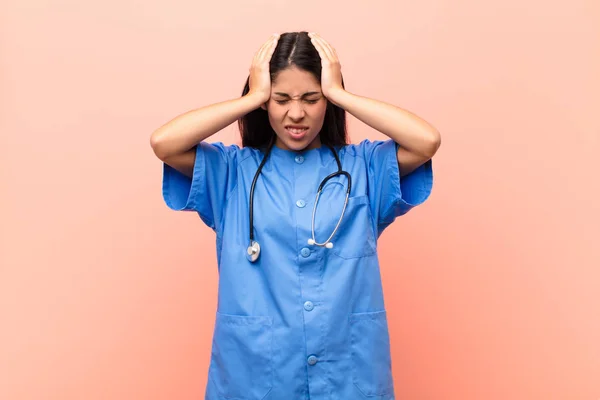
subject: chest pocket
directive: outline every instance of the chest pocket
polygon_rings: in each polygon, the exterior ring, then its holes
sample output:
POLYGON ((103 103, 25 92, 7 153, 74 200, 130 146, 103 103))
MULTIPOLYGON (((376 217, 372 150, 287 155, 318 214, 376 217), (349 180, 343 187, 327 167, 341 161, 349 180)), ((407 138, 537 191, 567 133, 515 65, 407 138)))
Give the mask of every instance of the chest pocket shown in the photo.
MULTIPOLYGON (((376 239, 373 228, 369 199, 367 195, 362 195, 349 198, 345 213, 337 231, 330 241, 334 244, 332 251, 334 255, 343 259, 351 259, 360 258, 376 254, 376 239)), ((324 242, 334 229, 342 212, 344 197, 340 196, 335 196, 335 200, 331 199, 326 206, 319 199, 318 211, 315 225, 317 241, 324 242), (318 224, 319 220, 321 223, 320 227, 318 224)))

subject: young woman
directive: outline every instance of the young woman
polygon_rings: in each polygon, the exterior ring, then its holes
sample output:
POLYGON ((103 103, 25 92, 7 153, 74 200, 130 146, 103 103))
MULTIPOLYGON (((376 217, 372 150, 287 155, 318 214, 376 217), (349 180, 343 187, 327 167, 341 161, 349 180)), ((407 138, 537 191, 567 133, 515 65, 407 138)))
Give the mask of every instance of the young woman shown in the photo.
POLYGON ((388 329, 377 254, 377 240, 385 228, 397 218, 427 199, 432 187, 432 158, 440 144, 440 135, 434 127, 408 111, 345 91, 339 61, 334 49, 316 33, 299 32, 272 36, 256 53, 241 97, 181 114, 155 131, 150 140, 155 153, 164 163, 163 195, 170 209, 195 211, 216 233, 219 290, 206 399, 285 400, 310 399, 369 399, 390 400, 394 398, 388 329), (388 136, 389 140, 347 144, 345 112, 388 136), (241 131, 242 147, 206 142, 207 138, 237 120, 241 131))

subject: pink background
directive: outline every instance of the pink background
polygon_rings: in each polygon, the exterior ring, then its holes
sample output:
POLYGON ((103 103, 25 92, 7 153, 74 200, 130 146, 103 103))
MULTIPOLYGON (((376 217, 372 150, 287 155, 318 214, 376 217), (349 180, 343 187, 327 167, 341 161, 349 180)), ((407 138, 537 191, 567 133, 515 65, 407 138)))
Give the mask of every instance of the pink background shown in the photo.
MULTIPOLYGON (((600 4, 595 0, 547 1, 497 1, 451 0, 346 2, 338 1, 237 0, 220 2, 132 1, 7 1, 0 7, 0 400, 203 399, 216 301, 215 235, 194 214, 169 212, 161 197, 161 164, 150 151, 150 132, 180 112, 240 96, 252 56, 272 32, 316 30, 338 50, 348 91, 400 105, 422 116, 440 130, 444 141, 434 163, 435 183, 430 201, 393 224, 379 240, 383 279, 391 330, 394 374, 398 399, 452 400, 535 399, 596 400, 600 398, 600 166, 597 156, 600 149, 600 4)), ((351 117, 350 130, 353 141, 384 138, 351 117)), ((233 125, 212 138, 230 143, 238 139, 233 125)))

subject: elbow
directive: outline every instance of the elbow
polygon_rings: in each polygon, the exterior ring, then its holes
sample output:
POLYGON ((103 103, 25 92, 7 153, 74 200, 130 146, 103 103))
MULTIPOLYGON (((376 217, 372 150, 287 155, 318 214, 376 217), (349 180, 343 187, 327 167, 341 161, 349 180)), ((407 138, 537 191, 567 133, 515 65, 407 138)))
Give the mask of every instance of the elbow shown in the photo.
POLYGON ((168 153, 166 147, 167 147, 163 135, 161 135, 159 131, 154 131, 150 138, 150 145, 154 153, 160 160, 164 161, 168 157, 168 153))
POLYGON ((441 135, 437 130, 433 130, 428 134, 423 147, 423 154, 427 159, 431 159, 437 152, 441 144, 441 135))

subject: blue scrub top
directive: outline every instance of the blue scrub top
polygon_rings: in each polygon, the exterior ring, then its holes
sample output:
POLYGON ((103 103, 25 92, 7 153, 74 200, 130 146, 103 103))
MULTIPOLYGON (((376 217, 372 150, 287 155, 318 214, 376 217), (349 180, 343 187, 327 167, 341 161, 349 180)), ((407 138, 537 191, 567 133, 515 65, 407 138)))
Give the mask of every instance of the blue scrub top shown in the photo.
MULTIPOLYGON (((332 249, 310 246, 312 212, 318 186, 325 177, 338 170, 331 149, 325 146, 300 152, 289 151, 274 147, 256 183, 254 198, 254 232, 262 250, 259 258, 254 264, 246 259, 249 242, 249 197, 252 180, 265 153, 259 149, 204 142, 197 146, 193 178, 189 178, 165 164, 163 176, 163 195, 167 205, 174 210, 196 211, 203 221, 216 232, 217 264, 219 269, 218 300, 206 394, 208 400, 242 400, 353 399, 394 400, 389 337, 377 252, 377 239, 389 224, 429 197, 433 180, 431 160, 401 179, 396 156, 397 145, 392 141, 366 141, 337 148, 342 167, 352 175, 352 188, 345 215, 335 236, 332 249)), ((324 242, 335 228, 343 207, 347 182, 345 177, 339 176, 327 182, 320 197, 315 218, 315 237, 317 242, 324 242)))

